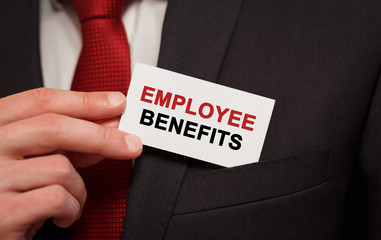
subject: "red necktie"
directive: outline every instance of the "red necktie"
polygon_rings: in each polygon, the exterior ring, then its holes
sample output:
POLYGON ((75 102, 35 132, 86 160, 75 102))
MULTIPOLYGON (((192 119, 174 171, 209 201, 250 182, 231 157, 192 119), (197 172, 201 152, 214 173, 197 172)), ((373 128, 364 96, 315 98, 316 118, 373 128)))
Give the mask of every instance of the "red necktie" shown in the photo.
MULTIPOLYGON (((72 85, 72 90, 79 91, 120 91, 126 95, 130 79, 130 61, 129 48, 125 31, 121 19, 121 14, 128 0, 72 0, 82 24, 83 47, 75 73, 72 85)), ((73 225, 72 234, 73 239, 120 239, 124 219, 129 187, 131 167, 131 162, 107 159, 89 168, 80 169, 80 173, 85 182, 88 193, 88 198, 81 219, 73 225)))

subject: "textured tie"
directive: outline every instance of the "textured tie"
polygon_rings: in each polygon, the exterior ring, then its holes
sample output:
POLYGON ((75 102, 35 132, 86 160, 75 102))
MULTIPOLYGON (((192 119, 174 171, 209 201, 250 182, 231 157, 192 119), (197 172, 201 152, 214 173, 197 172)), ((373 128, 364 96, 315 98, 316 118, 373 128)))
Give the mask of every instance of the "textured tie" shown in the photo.
MULTIPOLYGON (((127 94, 130 77, 130 61, 129 48, 125 31, 121 19, 121 14, 128 0, 72 0, 82 25, 83 46, 72 84, 72 90, 79 91, 119 91, 127 94)), ((79 171, 85 182, 88 193, 88 198, 81 219, 75 223, 72 229, 72 239, 120 239, 123 225, 128 194, 131 168, 131 162, 107 159, 89 168, 84 168, 79 171)))

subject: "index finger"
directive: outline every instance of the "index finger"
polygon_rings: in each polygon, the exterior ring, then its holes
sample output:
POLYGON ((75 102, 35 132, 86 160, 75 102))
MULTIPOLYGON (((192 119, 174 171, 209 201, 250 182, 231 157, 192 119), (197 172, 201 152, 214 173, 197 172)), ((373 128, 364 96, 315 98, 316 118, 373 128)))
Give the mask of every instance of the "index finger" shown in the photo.
POLYGON ((0 99, 0 108, 3 114, 0 115, 0 125, 4 125, 8 123, 32 117, 46 113, 54 113, 64 115, 71 117, 89 120, 98 120, 111 118, 120 115, 123 111, 126 103, 124 94, 117 92, 78 92, 44 88, 40 88, 19 93, 0 99))

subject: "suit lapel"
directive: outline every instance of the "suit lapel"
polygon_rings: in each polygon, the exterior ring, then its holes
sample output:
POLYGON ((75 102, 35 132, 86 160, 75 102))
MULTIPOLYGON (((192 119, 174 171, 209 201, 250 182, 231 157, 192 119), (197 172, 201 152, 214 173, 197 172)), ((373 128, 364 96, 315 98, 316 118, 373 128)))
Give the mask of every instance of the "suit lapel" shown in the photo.
POLYGON ((188 0, 184 1, 176 0, 170 0, 168 7, 162 35, 162 40, 158 65, 163 68, 209 81, 216 81, 222 64, 241 5, 241 0, 188 0))
POLYGON ((20 0, 16 1, 10 0, 6 0, 2 2, 2 8, 1 15, 2 19, 7 21, 1 21, 0 26, 0 50, 1 54, 0 59, 0 97, 3 97, 15 93, 42 86, 42 80, 40 68, 39 45, 38 30, 39 26, 38 15, 38 0, 20 0))
MULTIPOLYGON (((209 81, 217 81, 220 68, 222 64, 224 55, 228 45, 241 4, 241 0, 169 0, 162 35, 162 40, 158 66, 163 68, 209 81)), ((151 148, 145 147, 144 154, 135 162, 133 179, 132 179, 122 239, 146 239, 155 240, 163 239, 170 222, 185 173, 186 173, 189 159, 185 157, 151 148)))

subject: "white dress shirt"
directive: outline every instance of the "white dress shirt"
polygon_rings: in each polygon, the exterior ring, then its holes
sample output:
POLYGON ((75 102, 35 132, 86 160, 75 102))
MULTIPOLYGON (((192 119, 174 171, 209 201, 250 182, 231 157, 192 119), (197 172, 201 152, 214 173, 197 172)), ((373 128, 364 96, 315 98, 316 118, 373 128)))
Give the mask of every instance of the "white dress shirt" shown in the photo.
MULTIPOLYGON (((80 23, 75 11, 69 0, 63 0, 58 3, 57 0, 40 0, 40 45, 43 79, 45 87, 69 90, 77 62, 82 47, 81 28, 80 23)), ((122 20, 126 30, 130 47, 131 67, 132 70, 136 62, 140 62, 151 65, 156 66, 158 59, 162 27, 167 4, 167 0, 133 0, 127 7, 122 16, 122 20)))

